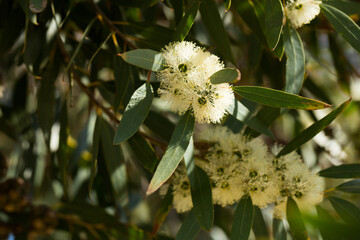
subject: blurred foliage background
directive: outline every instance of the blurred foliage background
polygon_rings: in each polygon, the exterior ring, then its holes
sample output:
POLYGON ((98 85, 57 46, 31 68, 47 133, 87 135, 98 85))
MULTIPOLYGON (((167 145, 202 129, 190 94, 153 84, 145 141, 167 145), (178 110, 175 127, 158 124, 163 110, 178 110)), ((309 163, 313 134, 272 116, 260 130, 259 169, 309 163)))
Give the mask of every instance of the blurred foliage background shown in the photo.
MULTIPOLYGON (((146 81, 148 72, 125 62, 116 54, 138 48, 159 50, 171 41, 178 23, 194 1, 188 0, 102 0, 98 1, 76 0, 50 1, 44 0, 0 0, 0 176, 2 180, 0 188, 0 238, 31 239, 174 239, 187 214, 177 214, 157 192, 146 197, 145 192, 152 175, 145 163, 157 163, 163 154, 174 129, 177 117, 156 100, 159 85, 153 74, 150 79, 156 96, 150 111, 139 131, 127 141, 118 146, 112 144, 115 129, 133 92, 146 81)), ((329 23, 322 12, 314 21, 298 30, 302 41, 306 61, 305 76, 300 95, 324 101, 337 107, 352 96, 352 101, 347 108, 333 123, 298 150, 307 165, 316 171, 335 165, 359 163, 360 149, 360 54, 329 23)), ((239 68, 242 80, 236 85, 254 85, 283 90, 286 82, 286 60, 281 39, 275 51, 269 49, 263 29, 266 0, 202 0, 200 10, 186 39, 198 43, 220 57, 227 66, 239 68)), ((286 144, 310 125, 329 113, 331 109, 311 111, 291 110, 280 116, 268 108, 242 98, 242 102, 255 115, 270 128, 278 143, 286 144)), ((344 216, 335 212, 328 200, 324 200, 322 206, 332 222, 311 216, 306 225, 311 239, 341 239, 318 233, 318 228, 325 225, 328 229, 334 229, 346 239, 357 239, 342 233, 355 231, 351 226, 342 224, 344 216)), ((215 205, 214 225, 211 232, 201 230, 196 239, 229 239, 234 207, 221 208, 215 205)), ((359 226, 359 183, 356 179, 351 193, 332 189, 345 180, 339 179, 327 179, 328 196, 344 198, 353 203, 345 212, 359 226)), ((271 239, 276 224, 267 210, 256 210, 250 239, 271 239)), ((331 0, 325 3, 340 9, 359 25, 360 4, 354 1, 331 0)), ((244 125, 228 116, 224 124, 238 130, 244 125)), ((275 140, 264 137, 270 146, 275 140)), ((354 170, 359 171, 359 165, 354 165, 354 170)))

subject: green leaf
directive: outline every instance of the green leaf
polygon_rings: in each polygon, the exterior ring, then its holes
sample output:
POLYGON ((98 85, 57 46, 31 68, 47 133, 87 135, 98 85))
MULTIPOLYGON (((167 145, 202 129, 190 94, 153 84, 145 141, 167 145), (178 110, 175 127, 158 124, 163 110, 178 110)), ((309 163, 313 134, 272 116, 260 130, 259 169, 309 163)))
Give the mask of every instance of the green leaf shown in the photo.
POLYGON ((224 0, 223 5, 224 3, 225 11, 228 11, 229 10, 231 6, 231 2, 233 1, 230 0, 224 0))
POLYGON ((154 222, 152 231, 152 235, 155 235, 158 231, 160 227, 165 220, 168 214, 171 209, 173 200, 172 187, 171 185, 170 185, 164 198, 161 203, 159 208, 156 213, 154 218, 154 222))
POLYGON ((340 191, 352 193, 356 194, 360 194, 360 179, 355 179, 341 184, 337 186, 336 187, 335 189, 340 191))
POLYGON ((147 195, 148 195, 154 192, 163 185, 166 180, 171 176, 177 167, 183 156, 189 144, 191 137, 193 133, 195 120, 190 111, 187 111, 182 117, 175 129, 165 153, 158 166, 150 183, 147 191, 147 195))
POLYGON ((298 94, 300 91, 303 83, 305 72, 305 54, 300 36, 297 32, 291 25, 292 24, 287 23, 284 29, 284 45, 285 53, 287 58, 286 65, 286 82, 285 91, 289 93, 298 94))
POLYGON ((126 6, 133 7, 141 8, 150 7, 156 4, 159 0, 130 0, 132 1, 126 0, 114 0, 115 3, 126 6))
POLYGON ((286 212, 287 218, 290 228, 290 229, 295 240, 307 240, 309 239, 305 227, 300 211, 295 201, 290 197, 289 197, 287 201, 286 212))
POLYGON ((183 41, 187 35, 191 28, 195 20, 198 10, 199 10, 200 2, 196 1, 190 7, 184 16, 183 16, 176 29, 173 37, 174 41, 183 41))
POLYGON ((295 109, 301 109, 312 110, 325 108, 332 106, 330 105, 316 100, 303 97, 293 94, 287 93, 283 91, 267 88, 255 86, 238 86, 233 88, 234 91, 241 96, 247 99, 267 106, 273 107, 295 109))
POLYGON ((153 98, 154 93, 152 87, 149 83, 145 83, 134 92, 126 108, 122 118, 117 129, 113 142, 114 144, 118 144, 125 141, 133 135, 134 135, 141 125, 146 117, 150 109, 153 98))
POLYGON ((275 218, 273 220, 273 238, 276 240, 287 240, 287 236, 285 228, 283 222, 283 220, 275 218))
POLYGON ((328 178, 341 178, 339 179, 348 178, 360 178, 360 164, 343 164, 345 165, 335 166, 331 167, 320 171, 319 174, 320 176, 328 178))
POLYGON ((134 50, 128 51, 118 55, 122 57, 122 59, 128 63, 147 70, 154 71, 154 72, 159 71, 165 68, 166 64, 165 66, 164 60, 162 54, 153 50, 147 49, 136 49, 134 50))
POLYGON ((255 235, 256 239, 267 239, 269 235, 268 232, 264 217, 261 210, 258 206, 254 206, 254 213, 253 220, 252 229, 255 235))
POLYGON ((128 142, 134 153, 137 157, 137 158, 143 167, 147 169, 152 173, 154 172, 157 166, 159 161, 157 158, 153 148, 151 146, 140 134, 136 133, 132 136, 132 137, 128 139, 128 142))
POLYGON ((235 82, 240 80, 241 75, 239 70, 234 68, 225 68, 216 72, 210 76, 210 81, 212 84, 231 83, 235 82))
POLYGON ((247 240, 249 236, 253 221, 253 215, 254 211, 252 202, 251 197, 247 196, 243 196, 237 205, 234 215, 233 226, 232 224, 230 239, 233 240, 247 240))
POLYGON ((235 65, 237 65, 232 53, 229 39, 224 27, 223 22, 219 14, 217 6, 214 0, 203 0, 200 6, 200 11, 202 19, 208 31, 211 38, 214 42, 218 50, 223 54, 226 59, 230 61, 235 65))
POLYGON ((319 219, 326 221, 327 224, 319 224, 318 227, 322 236, 323 240, 333 240, 340 239, 335 236, 334 237, 334 232, 330 232, 333 230, 330 226, 330 229, 328 223, 330 223, 334 224, 335 222, 330 214, 324 209, 319 206, 316 206, 316 208, 319 219))
MULTIPOLYGON (((69 178, 68 175, 69 169, 68 171, 69 163, 69 154, 67 142, 68 137, 69 133, 68 126, 68 117, 67 102, 68 101, 64 100, 61 107, 60 120, 60 124, 59 143, 59 147, 57 153, 59 168, 59 169, 61 173, 61 178, 63 189, 64 195, 63 193, 63 198, 65 201, 68 200, 68 182, 69 178)), ((0 127, 1 125, 1 120, 0 122, 0 127)))
MULTIPOLYGON (((256 117, 259 119, 261 119, 265 126, 270 126, 280 115, 280 110, 282 109, 264 106, 257 114, 256 117)), ((258 136, 261 135, 257 132, 249 128, 248 127, 245 131, 244 135, 247 135, 253 137, 253 138, 258 136)))
POLYGON ((345 40, 355 49, 359 52, 360 52, 360 29, 358 25, 349 17, 346 14, 330 5, 325 4, 321 4, 320 6, 323 13, 330 23, 340 35, 342 35, 345 40))
POLYGON ((326 4, 334 7, 347 14, 348 15, 359 14, 360 12, 360 3, 358 2, 353 1, 335 0, 329 0, 324 2, 326 3, 326 4))
POLYGON ((268 44, 269 48, 273 51, 276 47, 279 42, 283 25, 283 10, 282 3, 278 0, 268 0, 266 1, 265 22, 265 31, 268 44))
POLYGON ((147 117, 144 122, 144 126, 145 125, 155 133, 168 142, 170 141, 173 132, 175 128, 175 125, 165 117, 161 115, 161 114, 154 111, 150 111, 147 117))
POLYGON ((175 17, 176 23, 179 23, 181 20, 183 16, 184 8, 184 0, 168 0, 169 4, 170 3, 174 10, 175 17))
POLYGON ((34 13, 39 13, 41 12, 46 8, 47 4, 47 0, 29 0, 29 4, 30 10, 34 13))
POLYGON ((348 225, 359 226, 360 222, 360 210, 357 206, 346 200, 334 197, 328 197, 332 205, 336 211, 340 216, 348 225))
POLYGON ((114 56, 113 61, 113 67, 116 89, 114 101, 113 106, 114 104, 114 111, 116 112, 118 111, 120 106, 122 106, 124 98, 128 89, 129 82, 130 78, 130 70, 129 65, 116 56, 114 56))
POLYGON ((212 197, 211 186, 209 178, 205 171, 199 167, 195 166, 194 170, 189 176, 191 184, 191 193, 194 209, 195 214, 197 219, 200 224, 206 231, 210 231, 213 223, 214 217, 214 211, 212 201, 212 197))
POLYGON ((92 159, 91 174, 89 182, 88 189, 89 198, 91 199, 91 195, 90 195, 96 172, 97 166, 98 156, 99 150, 99 146, 101 129, 102 121, 100 116, 97 116, 94 129, 93 138, 93 144, 92 149, 93 147, 92 155, 92 159))
POLYGON ((201 229, 201 227, 196 218, 195 215, 194 209, 192 209, 188 214, 185 219, 176 235, 175 240, 190 240, 194 239, 201 229))
POLYGON ((235 100, 234 104, 230 106, 227 110, 227 111, 237 119, 242 122, 243 122, 249 126, 249 127, 258 132, 266 135, 274 139, 274 137, 271 131, 257 118, 252 116, 252 115, 248 108, 245 106, 240 102, 236 100, 235 100))
POLYGON ((335 109, 327 115, 318 121, 312 124, 311 126, 304 130, 292 140, 278 153, 277 157, 288 154, 289 153, 295 150, 308 141, 321 131, 325 129, 340 113, 342 113, 349 103, 350 103, 351 99, 349 99, 337 108, 335 109))

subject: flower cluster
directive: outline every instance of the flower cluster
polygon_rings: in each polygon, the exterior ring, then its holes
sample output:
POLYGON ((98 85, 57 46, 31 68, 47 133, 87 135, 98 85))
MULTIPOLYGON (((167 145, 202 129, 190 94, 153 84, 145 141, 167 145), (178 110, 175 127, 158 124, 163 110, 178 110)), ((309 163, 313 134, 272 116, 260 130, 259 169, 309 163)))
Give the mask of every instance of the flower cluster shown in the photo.
POLYGON ((305 24, 307 24, 311 22, 320 12, 320 4, 323 3, 319 0, 289 0, 286 5, 286 13, 288 18, 292 24, 295 28, 299 28, 305 24))
POLYGON ((158 92, 161 98, 167 102, 172 110, 181 114, 185 112, 190 108, 193 112, 196 121, 200 123, 218 123, 222 119, 226 112, 226 108, 233 103, 234 99, 233 92, 230 85, 226 83, 220 84, 211 84, 209 78, 214 73, 224 68, 218 57, 209 53, 198 47, 192 42, 183 41, 172 43, 164 47, 161 52, 167 67, 163 70, 158 72, 157 76, 161 82, 158 92))
MULTIPOLYGON (((223 206, 234 204, 243 197, 247 195, 251 197, 253 204, 261 208, 265 207, 272 203, 275 203, 274 213, 275 217, 282 218, 286 216, 286 202, 288 197, 292 197, 297 203, 299 207, 302 211, 306 211, 311 207, 321 202, 324 187, 322 179, 317 175, 313 173, 303 164, 300 156, 295 152, 279 157, 275 157, 280 149, 279 145, 274 147, 270 152, 265 143, 259 138, 250 139, 240 134, 234 134, 225 127, 213 127, 206 130, 199 134, 198 139, 208 146, 204 157, 206 161, 195 162, 206 171, 211 181, 212 191, 213 203, 223 206)), ((187 211, 192 208, 192 203, 189 182, 183 167, 174 174, 172 183, 174 187, 173 193, 175 209, 179 212, 187 211)))

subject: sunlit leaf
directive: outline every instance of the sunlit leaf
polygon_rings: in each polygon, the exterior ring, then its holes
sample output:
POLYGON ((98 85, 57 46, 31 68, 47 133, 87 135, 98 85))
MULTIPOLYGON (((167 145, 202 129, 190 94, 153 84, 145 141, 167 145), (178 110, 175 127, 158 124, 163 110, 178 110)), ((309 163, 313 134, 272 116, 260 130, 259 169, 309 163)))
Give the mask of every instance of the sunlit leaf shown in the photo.
POLYGON ((231 83, 235 82, 240 80, 240 76, 241 76, 240 72, 238 69, 230 68, 225 68, 216 72, 210 76, 210 81, 212 84, 231 83))
POLYGON ((150 70, 155 72, 164 69, 165 65, 163 57, 161 53, 148 49, 136 49, 134 50, 128 51, 121 54, 119 54, 122 58, 122 59, 128 63, 144 69, 150 70))
POLYGON ((268 106, 273 107, 295 109, 302 109, 311 110, 324 108, 332 106, 331 105, 324 103, 320 101, 303 97, 293 94, 288 93, 278 90, 267 88, 255 86, 238 86, 233 88, 234 91, 241 96, 255 102, 268 106))
POLYGON ((114 144, 118 144, 126 140, 136 133, 140 126, 143 122, 147 115, 150 110, 151 105, 153 98, 153 91, 152 87, 149 83, 145 83, 134 92, 126 108, 122 118, 118 127, 117 128, 115 136, 113 142, 114 144))
POLYGON ((290 229, 295 240, 309 240, 308 235, 299 209, 295 201, 290 197, 289 197, 287 201, 286 212, 287 218, 290 228, 290 229))
POLYGON ((289 153, 295 150, 305 143, 311 139, 318 133, 323 130, 340 114, 341 114, 348 105, 350 103, 351 99, 349 99, 337 108, 335 109, 327 115, 318 121, 314 123, 309 127, 303 131, 298 135, 291 141, 279 152, 277 156, 281 156, 289 153))
POLYGON ((187 111, 182 117, 180 121, 176 127, 173 133, 166 151, 159 164, 150 183, 147 191, 147 195, 148 195, 154 192, 163 185, 166 180, 171 176, 177 167, 183 156, 189 144, 191 137, 193 133, 195 120, 190 111, 187 111))

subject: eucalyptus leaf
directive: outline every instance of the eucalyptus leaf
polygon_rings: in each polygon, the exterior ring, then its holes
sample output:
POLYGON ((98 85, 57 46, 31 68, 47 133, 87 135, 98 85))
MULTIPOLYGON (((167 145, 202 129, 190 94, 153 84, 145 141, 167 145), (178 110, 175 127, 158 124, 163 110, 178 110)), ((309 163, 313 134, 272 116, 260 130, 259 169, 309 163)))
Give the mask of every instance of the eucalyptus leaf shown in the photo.
POLYGON ((153 91, 152 87, 149 83, 145 83, 134 92, 126 108, 122 118, 118 127, 117 128, 115 136, 113 142, 114 144, 118 144, 125 141, 135 134, 146 117, 150 109, 153 98, 153 91))
POLYGON ((183 41, 187 35, 191 28, 194 23, 198 10, 199 10, 200 2, 196 1, 190 6, 190 7, 186 13, 182 18, 177 27, 174 33, 174 38, 173 36, 174 41, 183 41))
POLYGON ((176 127, 173 133, 166 151, 159 164, 150 183, 147 191, 147 195, 148 195, 154 192, 165 183, 165 182, 173 173, 176 169, 179 163, 183 157, 186 150, 189 144, 192 135, 194 130, 194 126, 195 120, 193 116, 190 111, 187 111, 182 117, 180 121, 176 127))
POLYGON ((359 226, 360 222, 360 210, 357 206, 346 200, 340 198, 334 197, 328 197, 332 205, 336 211, 340 216, 348 225, 353 226, 359 226))
POLYGON ((39 13, 41 12, 46 8, 47 4, 47 0, 29 0, 29 4, 30 10, 34 13, 39 13))
POLYGON ((344 165, 330 167, 326 169, 320 171, 319 174, 320 176, 328 178, 341 178, 339 179, 348 178, 360 178, 360 164, 342 164, 344 165))
POLYGON ((93 146, 92 156, 91 173, 88 187, 89 197, 91 200, 91 191, 95 176, 96 173, 99 149, 100 136, 101 132, 102 125, 102 121, 100 116, 97 116, 94 129, 93 138, 93 146))
POLYGON ((193 208, 188 214, 182 224, 175 238, 175 240, 190 240, 194 239, 201 229, 201 227, 196 218, 195 213, 193 208))
POLYGON ((239 70, 234 68, 225 68, 216 72, 210 76, 210 82, 213 84, 229 83, 233 83, 240 80, 241 75, 239 70))
POLYGON ((341 191, 350 193, 359 194, 360 194, 360 179, 355 179, 341 184, 335 187, 337 188, 334 189, 341 191))
POLYGON ((268 106, 273 107, 295 109, 301 109, 312 110, 325 108, 332 106, 328 104, 320 101, 299 96, 299 95, 292 94, 281 91, 263 87, 253 86, 237 86, 232 89, 239 95, 249 100, 268 106))
POLYGON ((286 214, 290 229, 295 240, 308 240, 309 238, 299 209, 296 202, 290 197, 288 197, 286 209, 286 214))
POLYGON ((118 55, 122 57, 122 59, 128 63, 147 70, 154 71, 154 72, 159 71, 165 68, 166 66, 164 62, 164 59, 161 53, 148 49, 137 49, 129 51, 128 51, 118 55))
POLYGON ((234 215, 234 219, 231 231, 230 239, 233 240, 246 240, 249 238, 251 227, 252 227, 254 211, 252 202, 251 197, 247 196, 244 196, 239 202, 237 205, 234 215))
POLYGON ((348 16, 344 13, 338 9, 332 6, 325 4, 321 4, 320 6, 323 13, 330 23, 341 36, 355 49, 359 52, 360 52, 360 27, 348 16))
POLYGON ((156 212, 154 219, 153 227, 152 231, 152 235, 155 235, 158 231, 162 224, 165 220, 168 214, 171 209, 173 200, 172 186, 170 185, 166 193, 166 194, 161 203, 160 206, 156 212))
POLYGON ((283 24, 283 9, 282 4, 280 0, 267 0, 266 3, 265 20, 266 36, 269 48, 273 51, 276 47, 279 42, 282 30, 283 24))

